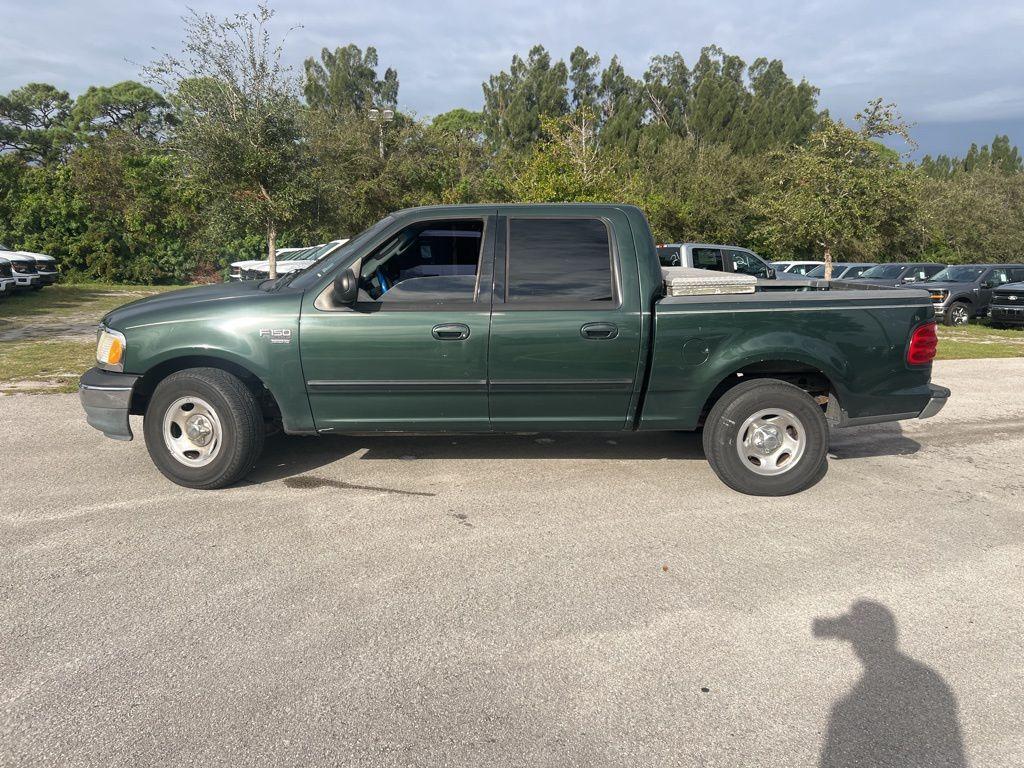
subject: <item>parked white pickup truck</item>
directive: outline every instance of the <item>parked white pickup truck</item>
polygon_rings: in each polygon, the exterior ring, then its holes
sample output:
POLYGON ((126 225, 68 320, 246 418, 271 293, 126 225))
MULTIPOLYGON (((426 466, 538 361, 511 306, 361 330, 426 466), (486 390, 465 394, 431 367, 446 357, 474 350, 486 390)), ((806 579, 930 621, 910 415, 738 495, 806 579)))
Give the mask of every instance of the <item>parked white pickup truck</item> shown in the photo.
POLYGON ((659 260, 663 267, 685 267, 717 271, 745 274, 764 279, 774 279, 776 275, 774 268, 763 258, 751 250, 736 246, 700 243, 671 243, 656 246, 659 260))
MULTIPOLYGON (((282 249, 278 251, 277 272, 279 276, 304 269, 329 255, 349 241, 345 238, 314 246, 303 248, 294 248, 282 249)), ((261 280, 269 278, 269 260, 244 262, 245 266, 240 271, 237 278, 233 273, 230 279, 253 280, 261 280)))
POLYGON ((7 258, 0 257, 0 296, 6 296, 11 294, 15 289, 16 280, 13 276, 13 271, 11 262, 7 258))

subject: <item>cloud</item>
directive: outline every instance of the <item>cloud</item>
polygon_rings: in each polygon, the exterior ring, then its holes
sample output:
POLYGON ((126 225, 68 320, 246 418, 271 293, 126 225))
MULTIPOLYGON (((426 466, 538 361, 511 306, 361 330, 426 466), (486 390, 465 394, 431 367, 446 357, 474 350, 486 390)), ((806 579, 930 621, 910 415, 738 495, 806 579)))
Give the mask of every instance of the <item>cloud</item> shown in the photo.
MULTIPOLYGON (((724 0, 714 3, 599 0, 561 3, 548 0, 499 0, 485 4, 463 0, 351 2, 293 0, 277 3, 280 33, 301 24, 287 35, 288 60, 300 70, 303 58, 348 42, 377 47, 382 65, 399 69, 401 106, 422 115, 433 115, 457 106, 480 107, 482 82, 491 74, 508 67, 512 55, 541 42, 556 56, 565 58, 577 43, 600 55, 605 64, 617 53, 628 70, 639 76, 651 55, 679 50, 691 64, 704 44, 716 43, 750 62, 759 56, 782 59, 791 77, 805 78, 822 89, 821 103, 835 114, 848 118, 876 95, 897 102, 908 119, 920 122, 973 122, 1003 118, 1017 125, 1024 117, 1024 89, 1019 85, 1021 40, 1024 35, 1024 3, 995 0, 980 6, 942 0, 839 2, 788 0, 772 3, 724 0)), ((138 63, 179 47, 185 3, 160 0, 139 4, 99 0, 88 3, 54 0, 8 9, 0 36, 0 92, 33 80, 48 81, 76 93, 91 85, 138 76, 138 63)), ((209 0, 201 8, 222 15, 253 8, 249 3, 209 0)))

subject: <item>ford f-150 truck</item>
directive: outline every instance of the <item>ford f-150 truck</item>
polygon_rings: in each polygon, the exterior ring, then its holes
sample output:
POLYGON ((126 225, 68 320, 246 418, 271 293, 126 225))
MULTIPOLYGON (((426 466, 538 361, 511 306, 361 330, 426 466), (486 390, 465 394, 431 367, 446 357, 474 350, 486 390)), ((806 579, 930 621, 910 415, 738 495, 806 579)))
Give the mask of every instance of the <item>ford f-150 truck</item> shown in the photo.
POLYGON ((942 407, 950 391, 929 383, 936 342, 932 302, 926 292, 833 282, 810 290, 752 292, 733 295, 668 296, 654 241, 641 210, 625 205, 556 204, 429 207, 394 212, 313 267, 272 281, 227 283, 162 294, 118 308, 104 317, 98 334, 97 365, 82 376, 79 390, 89 423, 113 439, 132 440, 129 414, 142 415, 146 446, 159 471, 179 485, 207 489, 232 484, 254 468, 269 428, 295 435, 382 432, 514 432, 702 429, 705 454, 720 479, 738 491, 764 495, 790 494, 814 484, 824 474, 830 425, 839 426, 932 416, 942 407))

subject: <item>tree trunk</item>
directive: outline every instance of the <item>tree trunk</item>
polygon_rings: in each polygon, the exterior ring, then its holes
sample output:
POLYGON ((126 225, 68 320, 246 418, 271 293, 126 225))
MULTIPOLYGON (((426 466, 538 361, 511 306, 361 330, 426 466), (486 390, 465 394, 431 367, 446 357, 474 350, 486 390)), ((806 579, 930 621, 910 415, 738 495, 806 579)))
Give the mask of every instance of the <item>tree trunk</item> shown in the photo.
POLYGON ((276 226, 270 223, 267 230, 268 244, 268 256, 269 278, 276 279, 277 275, 276 263, 277 253, 276 239, 277 237, 276 226))
POLYGON ((832 253, 830 245, 825 245, 824 252, 825 271, 824 278, 827 282, 832 279, 833 266, 832 263, 832 253))

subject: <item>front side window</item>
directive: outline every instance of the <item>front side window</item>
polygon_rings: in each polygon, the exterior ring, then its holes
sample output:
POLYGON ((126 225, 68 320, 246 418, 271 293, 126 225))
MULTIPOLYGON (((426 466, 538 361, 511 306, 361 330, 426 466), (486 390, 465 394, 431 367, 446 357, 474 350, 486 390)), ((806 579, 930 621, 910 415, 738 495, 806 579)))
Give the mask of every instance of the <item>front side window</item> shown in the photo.
POLYGON ((694 248, 692 252, 693 264, 695 268, 719 271, 724 271, 723 258, 720 249, 714 248, 694 248))
POLYGON ((996 287, 1011 282, 1010 270, 1003 268, 994 269, 986 276, 985 281, 986 287, 996 287))
POLYGON ((570 219, 510 218, 508 225, 507 301, 512 304, 555 302, 566 303, 612 303, 616 301, 611 246, 608 227, 602 220, 589 218, 570 219))
POLYGON ((766 278, 768 274, 768 268, 764 263, 751 254, 741 251, 729 251, 733 266, 735 272, 762 278, 766 278))
POLYGON ((475 296, 484 229, 483 220, 446 220, 415 223, 401 230, 363 259, 360 268, 359 297, 362 302, 442 301, 461 300, 472 301, 475 296))

